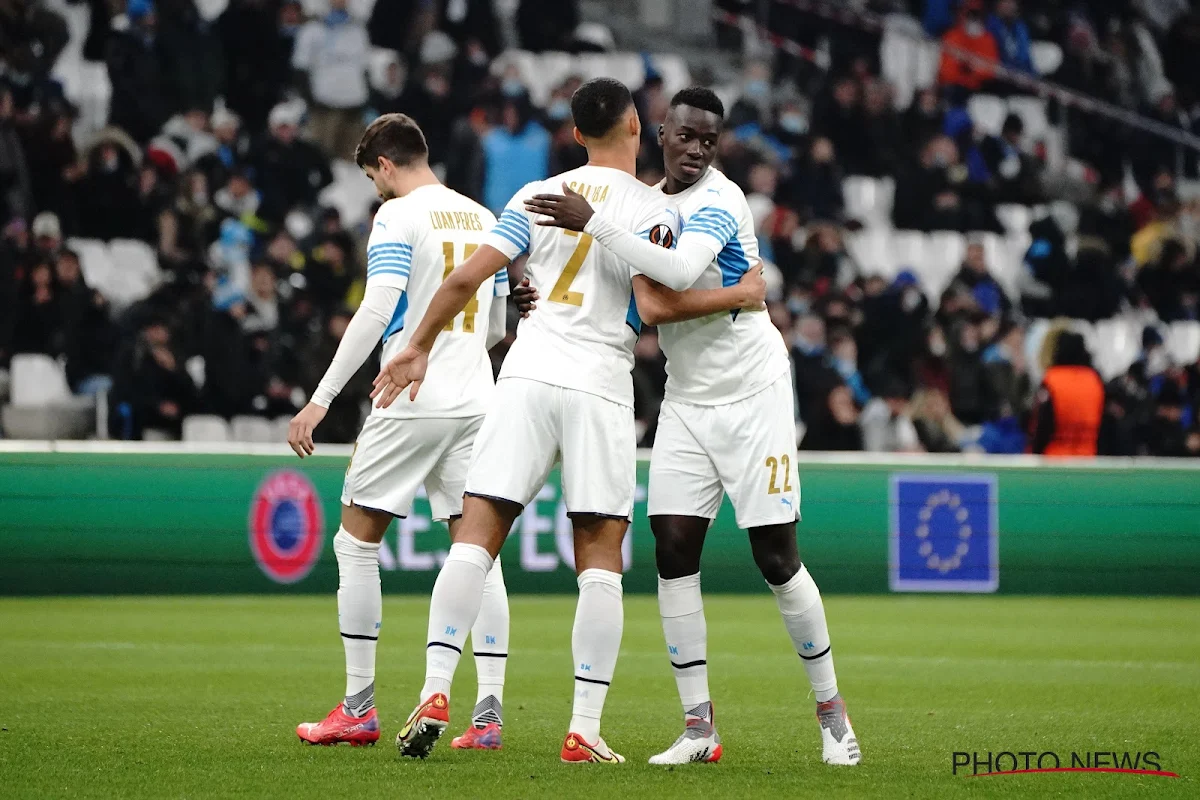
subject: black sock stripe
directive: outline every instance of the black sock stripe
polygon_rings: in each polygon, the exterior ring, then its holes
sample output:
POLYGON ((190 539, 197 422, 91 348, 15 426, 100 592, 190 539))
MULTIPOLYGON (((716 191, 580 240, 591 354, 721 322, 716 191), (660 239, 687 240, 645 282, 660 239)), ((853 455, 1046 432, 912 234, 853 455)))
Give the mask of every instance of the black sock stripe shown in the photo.
POLYGON ((453 650, 461 655, 462 649, 451 644, 435 641, 427 643, 427 648, 437 647, 441 647, 453 650))
POLYGON ((605 681, 596 679, 586 678, 578 676, 575 676, 575 680, 581 681, 589 683, 607 686, 610 686, 610 681, 605 681))
POLYGON ((703 659, 681 664, 672 661, 670 662, 673 668, 682 670, 698 666, 706 665, 707 661, 703 659))
POLYGON ((360 635, 341 632, 340 635, 344 638, 358 640, 378 641, 378 636, 360 635))
POLYGON ((493 653, 477 652, 473 652, 474 657, 482 657, 505 658, 509 657, 507 653, 493 653))
POLYGON ((803 660, 814 660, 822 657, 829 653, 831 649, 831 646, 827 646, 824 650, 817 654, 809 656, 806 656, 801 653, 798 653, 803 660))

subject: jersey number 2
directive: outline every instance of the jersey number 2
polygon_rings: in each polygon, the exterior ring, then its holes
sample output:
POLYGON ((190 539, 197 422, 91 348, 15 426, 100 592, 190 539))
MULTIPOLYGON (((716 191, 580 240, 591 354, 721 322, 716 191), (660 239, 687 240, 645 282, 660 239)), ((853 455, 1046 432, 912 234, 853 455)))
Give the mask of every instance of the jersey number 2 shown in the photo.
POLYGON ((586 233, 580 233, 573 231, 563 231, 566 235, 580 238, 578 243, 559 278, 554 285, 549 294, 549 301, 576 306, 582 306, 584 296, 582 292, 571 291, 570 287, 575 279, 589 252, 594 238, 586 233))
MULTIPOLYGON (((462 333, 473 333, 475 329, 475 317, 479 308, 478 295, 473 295, 463 310, 462 333)), ((455 243, 443 241, 444 269, 443 281, 445 281, 457 265, 455 261, 455 243)), ((463 259, 468 259, 478 247, 478 243, 467 243, 464 247, 463 259)), ((453 320, 444 327, 443 331, 453 331, 454 327, 453 320)))

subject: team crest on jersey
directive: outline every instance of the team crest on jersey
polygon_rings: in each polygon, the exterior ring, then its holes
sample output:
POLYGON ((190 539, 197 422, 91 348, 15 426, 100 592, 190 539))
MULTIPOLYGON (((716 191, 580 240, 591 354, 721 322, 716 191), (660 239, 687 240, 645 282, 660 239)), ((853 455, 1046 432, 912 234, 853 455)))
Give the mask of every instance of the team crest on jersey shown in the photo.
POLYGON ((674 233, 668 225, 660 224, 650 230, 648 237, 651 243, 670 249, 673 245, 674 241, 674 233))
POLYGON ((319 558, 323 545, 324 522, 319 496, 308 476, 294 470, 284 469, 269 474, 258 487, 252 500, 249 519, 249 537, 251 550, 260 569, 275 582, 285 584, 295 583, 308 575, 319 558))

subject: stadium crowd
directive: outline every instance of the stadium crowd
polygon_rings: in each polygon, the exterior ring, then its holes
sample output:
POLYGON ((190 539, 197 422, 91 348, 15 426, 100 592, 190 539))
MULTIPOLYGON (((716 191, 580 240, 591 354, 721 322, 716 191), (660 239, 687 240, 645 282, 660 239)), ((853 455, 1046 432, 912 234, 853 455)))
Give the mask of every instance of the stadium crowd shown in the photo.
MULTIPOLYGON (((333 180, 332 160, 349 158, 367 119, 400 110, 420 122, 444 182, 496 211, 526 183, 583 163, 585 152, 572 141, 568 98, 580 80, 572 77, 535 105, 517 70, 491 68, 505 48, 578 51, 603 46, 575 36, 579 4, 566 0, 520 0, 515 18, 516 41, 504 41, 490 0, 377 2, 364 20, 339 0, 309 18, 298 0, 235 0, 212 22, 189 0, 94 0, 83 57, 106 64, 113 91, 106 128, 82 143, 71 135, 76 113, 49 72, 69 38, 63 19, 39 0, 0 0, 0 367, 16 353, 44 353, 63 360, 74 392, 109 391, 110 435, 138 439, 147 428, 178 434, 187 414, 287 416, 302 406, 331 358, 363 289, 366 224, 348 226, 317 198, 333 180), (109 298, 88 286, 69 238, 142 240, 154 250, 166 280, 117 314, 109 298), (367 56, 371 45, 397 51, 383 74, 372 78, 367 56), (185 365, 202 355, 203 378, 185 365)), ((1100 453, 1200 456, 1200 365, 1172 361, 1160 324, 1200 319, 1200 205, 1179 199, 1176 178, 1197 176, 1196 153, 1064 107, 1069 155, 1085 167, 1075 180, 1048 172, 1043 144, 1026 138, 1021 116, 1008 115, 998 135, 980 135, 966 105, 971 93, 1010 91, 990 74, 944 53, 936 87, 917 90, 909 109, 896 110, 892 87, 880 77, 879 36, 779 3, 769 21, 775 30, 805 45, 828 44, 829 69, 787 56, 744 63, 718 163, 747 193, 773 282, 769 313, 792 350, 803 449, 1007 453, 1045 450, 1046 435, 1037 382, 1050 364, 1086 364, 1089 355, 1059 321, 1032 354, 1024 341, 1032 320, 1066 317, 1098 321, 1121 313, 1145 321, 1139 357, 1105 387, 1100 453), (855 261, 847 242, 864 223, 848 212, 842 183, 848 175, 895 178, 895 229, 964 232, 969 241, 961 267, 944 291, 932 297, 912 268, 886 279, 855 261), (1065 200, 1034 220, 1017 292, 999 282, 975 232, 1003 232, 996 206, 1065 200), (1126 191, 1126 159, 1139 191, 1126 191)), ((932 37, 1031 73, 1030 39, 1058 41, 1065 56, 1054 80, 1184 130, 1200 132, 1200 13, 1181 0, 1066 2, 916 0, 851 4, 914 15, 932 37)), ((636 345, 635 387, 643 444, 651 443, 666 372, 653 330, 636 345)), ((645 134, 639 177, 652 182, 663 175, 655 133, 670 97, 648 56, 645 85, 635 88, 645 134)), ((358 431, 373 370, 368 364, 341 394, 317 434, 323 441, 350 442, 358 431)), ((754 5, 732 0, 716 4, 740 13, 754 5)))

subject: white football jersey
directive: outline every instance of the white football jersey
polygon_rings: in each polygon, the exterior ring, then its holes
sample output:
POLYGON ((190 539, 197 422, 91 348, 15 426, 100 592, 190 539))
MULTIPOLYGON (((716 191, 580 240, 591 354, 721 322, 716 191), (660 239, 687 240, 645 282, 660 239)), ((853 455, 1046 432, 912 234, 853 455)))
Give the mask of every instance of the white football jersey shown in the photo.
MULTIPOLYGON (((444 278, 483 242, 485 234, 495 223, 495 217, 483 206, 440 184, 422 186, 403 197, 386 201, 376 214, 368 243, 367 285, 393 286, 403 291, 383 337, 382 359, 385 364, 405 347, 444 278)), ((395 418, 464 417, 486 414, 494 385, 486 344, 492 300, 509 294, 507 269, 482 284, 474 298, 439 336, 430 355, 426 379, 415 401, 396 402, 386 409, 372 407, 372 415, 395 418)))
POLYGON ((614 168, 585 166, 546 180, 528 184, 509 202, 485 243, 505 253, 510 259, 529 253, 525 274, 542 297, 537 310, 519 323, 516 341, 506 357, 499 377, 519 377, 594 394, 625 406, 633 406, 632 368, 634 360, 632 348, 642 327, 633 297, 631 267, 585 234, 534 224, 534 216, 524 210, 524 200, 538 193, 561 194, 563 182, 582 195, 606 218, 657 243, 670 244, 677 227, 677 218, 661 193, 639 182, 634 176, 614 168))
MULTIPOLYGON (((658 326, 660 346, 667 358, 666 399, 698 405, 718 405, 731 403, 755 394, 790 372, 789 353, 781 335, 766 312, 718 312, 705 318, 658 326)), ((699 290, 735 285, 759 257, 752 215, 742 190, 717 169, 710 167, 698 182, 682 192, 664 196, 676 208, 683 223, 678 239, 701 237, 717 255, 692 287, 699 290)))

